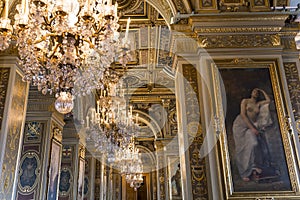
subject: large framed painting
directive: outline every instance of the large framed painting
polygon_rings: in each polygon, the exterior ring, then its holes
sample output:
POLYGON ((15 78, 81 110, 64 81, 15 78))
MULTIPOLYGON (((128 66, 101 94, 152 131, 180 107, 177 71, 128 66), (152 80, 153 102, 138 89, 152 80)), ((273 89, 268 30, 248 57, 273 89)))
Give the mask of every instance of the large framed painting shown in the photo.
POLYGON ((47 200, 56 200, 58 197, 58 192, 59 186, 58 188, 59 181, 60 169, 61 159, 60 161, 61 151, 61 144, 54 139, 52 139, 51 148, 50 161, 48 175, 49 175, 47 200))
POLYGON ((221 170, 225 187, 226 199, 285 199, 289 197, 295 197, 299 187, 298 179, 296 171, 296 165, 292 142, 288 130, 286 120, 287 112, 286 101, 283 97, 283 83, 280 68, 276 59, 272 60, 252 59, 229 59, 227 60, 215 60, 212 64, 214 77, 213 81, 216 97, 215 99, 217 107, 216 111, 217 117, 221 119, 221 127, 224 127, 221 132, 219 145, 222 166, 221 170))

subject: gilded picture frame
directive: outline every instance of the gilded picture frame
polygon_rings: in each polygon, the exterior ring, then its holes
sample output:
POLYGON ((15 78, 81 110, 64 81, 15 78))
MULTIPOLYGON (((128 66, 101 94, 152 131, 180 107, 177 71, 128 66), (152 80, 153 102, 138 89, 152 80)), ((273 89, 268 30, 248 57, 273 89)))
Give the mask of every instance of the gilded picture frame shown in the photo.
POLYGON ((284 97, 282 73, 277 59, 248 59, 241 59, 215 60, 211 63, 213 71, 213 87, 215 92, 216 110, 216 117, 220 119, 221 124, 219 124, 220 132, 218 144, 221 166, 220 173, 224 187, 224 191, 225 199, 278 199, 297 198, 299 187, 298 176, 296 172, 296 162, 292 142, 286 121, 287 105, 286 101, 284 97), (250 115, 250 111, 255 112, 256 122, 249 120, 256 128, 257 132, 253 131, 245 121, 243 114, 250 115), (261 99, 255 100, 255 104, 251 104, 255 92, 261 99), (262 120, 261 116, 269 120, 262 120), (252 138, 244 137, 248 134, 252 138))

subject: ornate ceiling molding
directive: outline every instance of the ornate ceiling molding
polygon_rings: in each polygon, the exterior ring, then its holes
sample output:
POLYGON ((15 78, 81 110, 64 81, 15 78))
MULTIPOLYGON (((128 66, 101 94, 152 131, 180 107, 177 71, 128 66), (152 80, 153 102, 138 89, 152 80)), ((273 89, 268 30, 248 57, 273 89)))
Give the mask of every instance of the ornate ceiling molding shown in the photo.
POLYGON ((175 15, 176 11, 176 7, 174 10, 174 6, 170 6, 170 5, 174 5, 169 3, 169 0, 168 1, 154 0, 146 0, 146 2, 147 2, 156 9, 165 20, 168 25, 170 25, 171 19, 171 17, 175 15))
POLYGON ((121 14, 125 13, 125 14, 133 11, 139 8, 144 1, 142 0, 117 0, 118 4, 118 12, 123 13, 121 14))

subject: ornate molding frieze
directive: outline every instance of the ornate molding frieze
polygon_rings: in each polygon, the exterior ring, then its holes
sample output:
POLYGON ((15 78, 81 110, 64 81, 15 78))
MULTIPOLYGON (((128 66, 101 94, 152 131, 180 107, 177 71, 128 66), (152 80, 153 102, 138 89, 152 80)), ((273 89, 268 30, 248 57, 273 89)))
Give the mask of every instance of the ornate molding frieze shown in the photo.
POLYGON ((255 33, 259 33, 266 32, 264 33, 271 32, 275 32, 275 33, 279 32, 282 28, 283 27, 210 27, 212 28, 204 27, 198 27, 193 30, 198 34, 209 33, 244 33, 248 32, 255 33))
POLYGON ((280 37, 278 35, 262 34, 252 34, 250 35, 219 35, 215 36, 211 35, 203 36, 201 35, 198 37, 200 46, 203 48, 238 48, 269 47, 277 47, 281 45, 280 41, 280 37))

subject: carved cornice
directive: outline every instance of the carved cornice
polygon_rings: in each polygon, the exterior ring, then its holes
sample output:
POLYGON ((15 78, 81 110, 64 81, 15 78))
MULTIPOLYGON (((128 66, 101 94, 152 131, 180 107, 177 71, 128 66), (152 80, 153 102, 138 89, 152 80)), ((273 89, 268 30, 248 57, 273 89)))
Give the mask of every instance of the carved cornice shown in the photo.
POLYGON ((277 13, 271 12, 269 13, 219 13, 215 14, 215 13, 211 14, 191 15, 189 18, 189 24, 191 24, 196 25, 193 27, 195 27, 199 24, 209 26, 217 25, 224 26, 224 22, 232 22, 232 24, 225 24, 228 26, 240 25, 244 25, 245 27, 251 25, 257 26, 265 24, 267 24, 270 26, 279 25, 284 28, 284 23, 287 18, 290 15, 286 13, 277 13))
POLYGON ((266 32, 264 33, 273 32, 278 32, 283 28, 281 27, 234 27, 220 27, 204 28, 198 27, 200 28, 195 28, 194 30, 197 34, 204 33, 240 33, 251 32, 255 33, 260 32, 258 33, 266 32))
POLYGON ((258 33, 256 32, 274 34, 280 32, 285 25, 285 21, 289 14, 276 14, 271 12, 266 14, 252 13, 245 14, 229 13, 207 14, 192 16, 189 17, 189 25, 194 32, 198 34, 203 33, 228 33, 258 33))

